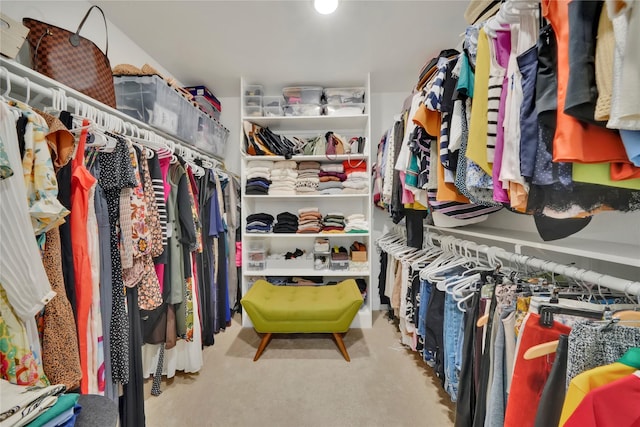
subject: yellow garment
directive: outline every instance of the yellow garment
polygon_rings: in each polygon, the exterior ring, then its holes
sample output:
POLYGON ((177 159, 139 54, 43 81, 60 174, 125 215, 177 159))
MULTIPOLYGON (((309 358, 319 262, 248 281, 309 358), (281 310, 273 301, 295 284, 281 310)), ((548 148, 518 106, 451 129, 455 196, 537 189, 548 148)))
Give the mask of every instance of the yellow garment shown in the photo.
POLYGON ((487 174, 492 175, 492 165, 488 164, 487 153, 487 136, 488 126, 487 122, 488 104, 488 87, 490 68, 490 58, 489 41, 484 29, 479 30, 474 85, 474 94, 472 104, 468 143, 466 153, 466 157, 474 162, 484 170, 487 174))
POLYGON ((636 178, 624 180, 615 181, 610 178, 610 163, 602 163, 586 164, 574 163, 572 170, 572 177, 574 181, 608 186, 636 190, 640 190, 640 178, 636 178))
POLYGON ((632 374, 636 371, 636 368, 618 362, 612 364, 598 367, 584 372, 572 379, 566 394, 559 425, 563 426, 589 392, 596 388, 610 383, 616 380, 632 374))
POLYGON ((416 201, 415 202, 409 203, 405 203, 404 206, 405 209, 419 210, 424 211, 428 210, 428 208, 422 205, 420 202, 416 201))

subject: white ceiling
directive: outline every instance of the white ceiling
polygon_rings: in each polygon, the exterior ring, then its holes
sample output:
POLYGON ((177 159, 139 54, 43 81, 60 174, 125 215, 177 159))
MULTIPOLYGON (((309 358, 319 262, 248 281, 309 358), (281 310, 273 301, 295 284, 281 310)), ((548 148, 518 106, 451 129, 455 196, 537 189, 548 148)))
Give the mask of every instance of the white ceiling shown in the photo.
POLYGON ((268 82, 274 87, 305 83, 362 83, 370 71, 373 92, 409 92, 414 85, 422 64, 444 48, 455 47, 466 25, 462 16, 468 1, 399 1, 372 1, 342 0, 335 14, 324 16, 316 13, 310 0, 270 1, 91 1, 101 6, 109 19, 184 84, 204 84, 220 97, 239 96, 239 76, 254 82, 268 82))

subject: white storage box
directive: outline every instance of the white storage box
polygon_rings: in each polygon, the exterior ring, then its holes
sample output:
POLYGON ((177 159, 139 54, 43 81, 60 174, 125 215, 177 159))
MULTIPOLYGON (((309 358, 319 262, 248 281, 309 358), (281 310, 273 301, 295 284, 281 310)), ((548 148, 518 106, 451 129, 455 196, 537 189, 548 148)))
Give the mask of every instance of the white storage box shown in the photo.
POLYGON ((360 104, 349 103, 345 104, 329 104, 325 105, 325 114, 329 116, 344 116, 359 115, 364 114, 365 104, 360 104))
POLYGON ((319 104, 294 104, 290 105, 284 105, 284 116, 320 116, 322 112, 322 106, 319 104))
POLYGON ((323 90, 322 87, 314 86, 302 86, 300 87, 287 87, 283 88, 283 95, 286 104, 320 104, 323 90))
POLYGON ((324 93, 327 104, 353 104, 364 103, 365 99, 365 87, 353 87, 351 88, 325 88, 324 93))

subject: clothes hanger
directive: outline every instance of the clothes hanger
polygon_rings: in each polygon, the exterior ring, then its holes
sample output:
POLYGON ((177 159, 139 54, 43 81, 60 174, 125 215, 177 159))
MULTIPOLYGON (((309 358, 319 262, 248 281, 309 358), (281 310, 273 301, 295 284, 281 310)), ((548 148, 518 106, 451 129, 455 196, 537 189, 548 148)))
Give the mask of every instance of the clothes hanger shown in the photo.
MULTIPOLYGON (((617 323, 618 324, 623 323, 625 326, 640 327, 640 311, 626 310, 613 313, 612 320, 616 319, 618 320, 613 322, 610 320, 606 321, 607 323, 606 327, 609 325, 617 323)), ((556 352, 559 340, 555 340, 536 345, 529 348, 524 354, 524 359, 529 360, 556 352)))

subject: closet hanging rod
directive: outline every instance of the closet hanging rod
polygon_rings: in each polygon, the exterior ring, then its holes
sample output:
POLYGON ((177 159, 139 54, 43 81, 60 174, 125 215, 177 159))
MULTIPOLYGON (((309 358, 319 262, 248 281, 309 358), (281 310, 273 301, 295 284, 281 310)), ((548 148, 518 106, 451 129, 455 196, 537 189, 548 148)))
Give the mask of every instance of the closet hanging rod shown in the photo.
POLYGON ((23 96, 27 102, 35 99, 42 100, 46 99, 51 100, 58 94, 62 93, 69 106, 82 110, 86 106, 96 109, 115 121, 123 123, 123 129, 131 129, 129 136, 151 135, 147 139, 150 143, 160 142, 167 146, 176 147, 178 153, 186 153, 195 158, 199 158, 220 166, 225 169, 223 160, 217 157, 203 152, 197 148, 182 142, 178 139, 151 126, 87 96, 52 79, 13 61, 0 57, 0 94, 7 92, 16 93, 12 88, 17 87, 24 90, 23 96))
MULTIPOLYGON (((471 241, 455 238, 451 242, 460 249, 491 255, 506 261, 539 269, 570 277, 576 280, 588 282, 598 286, 603 287, 630 295, 634 295, 640 298, 640 282, 636 282, 632 280, 623 279, 603 274, 590 270, 580 269, 576 267, 561 264, 533 257, 510 252, 498 247, 490 247, 486 245, 480 245, 475 242, 471 241)), ((444 236, 440 234, 430 233, 430 237, 434 240, 441 241, 444 236)))

